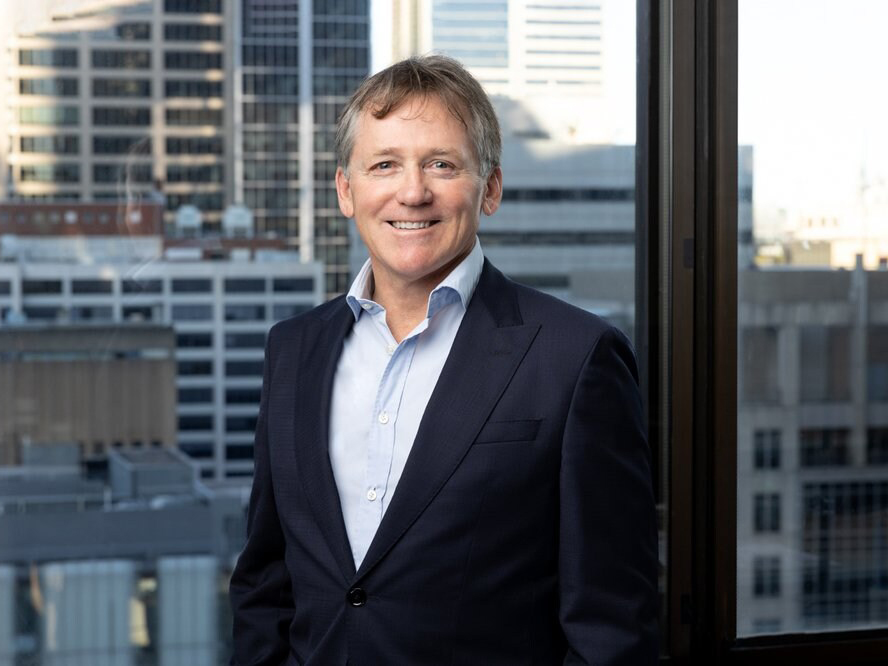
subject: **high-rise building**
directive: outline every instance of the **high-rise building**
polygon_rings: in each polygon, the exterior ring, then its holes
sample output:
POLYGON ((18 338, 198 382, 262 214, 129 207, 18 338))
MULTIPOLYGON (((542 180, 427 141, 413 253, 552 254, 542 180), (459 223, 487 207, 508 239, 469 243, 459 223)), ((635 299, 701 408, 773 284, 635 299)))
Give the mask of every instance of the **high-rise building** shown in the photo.
POLYGON ((220 232, 223 209, 232 204, 244 204, 253 210, 256 233, 286 237, 306 261, 318 258, 326 263, 326 293, 335 294, 348 285, 348 236, 346 222, 337 209, 332 180, 335 164, 332 154, 333 128, 341 105, 369 70, 368 0, 108 0, 56 10, 39 28, 14 32, 9 43, 4 113, 0 114, 0 134, 11 139, 0 150, 0 198, 52 201, 103 201, 148 196, 165 199, 169 226, 177 209, 186 203, 200 209, 207 232, 220 232))

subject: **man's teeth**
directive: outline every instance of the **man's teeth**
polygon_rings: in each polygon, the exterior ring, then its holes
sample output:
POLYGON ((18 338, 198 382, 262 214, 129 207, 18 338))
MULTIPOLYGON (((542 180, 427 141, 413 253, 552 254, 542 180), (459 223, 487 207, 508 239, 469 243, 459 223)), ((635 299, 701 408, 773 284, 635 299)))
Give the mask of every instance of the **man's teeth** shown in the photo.
POLYGON ((391 224, 397 229, 403 229, 407 230, 428 228, 432 223, 434 221, 422 221, 418 222, 410 221, 392 221, 391 224))

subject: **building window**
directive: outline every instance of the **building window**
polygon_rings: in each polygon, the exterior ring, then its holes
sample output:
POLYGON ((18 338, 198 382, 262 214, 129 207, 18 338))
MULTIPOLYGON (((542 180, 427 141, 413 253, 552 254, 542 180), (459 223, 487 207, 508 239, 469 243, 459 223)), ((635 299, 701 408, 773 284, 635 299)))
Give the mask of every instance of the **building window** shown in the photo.
POLYGON ((127 279, 122 281, 122 290, 124 294, 157 294, 162 293, 163 289, 162 281, 158 279, 138 280, 127 279))
POLYGON ((93 107, 93 124, 99 126, 149 126, 151 122, 151 113, 149 108, 145 107, 130 108, 124 107, 93 107))
POLYGON ((24 66, 56 67, 75 68, 78 66, 78 53, 76 49, 23 49, 19 51, 19 65, 24 66))
POLYGON ((314 46, 313 51, 313 63, 316 68, 356 69, 365 70, 370 66, 368 60, 369 50, 365 47, 328 46, 314 46))
POLYGON ((111 294, 113 290, 113 282, 110 280, 74 279, 71 283, 71 288, 72 294, 111 294))
POLYGON ((867 432, 867 462, 871 465, 884 465, 888 464, 888 427, 878 427, 874 428, 869 428, 867 432))
POLYGON ((211 279, 189 278, 172 279, 172 289, 173 293, 209 293, 211 290, 211 279))
POLYGON ((205 415, 181 415, 178 419, 178 431, 204 431, 213 429, 213 417, 210 413, 205 415))
POLYGON ((298 97, 299 93, 299 80, 298 75, 293 74, 289 75, 269 74, 244 74, 243 79, 243 94, 248 95, 271 96, 283 96, 298 97))
POLYGON ((265 319, 266 313, 266 309, 264 305, 248 304, 230 304, 225 306, 225 321, 260 321, 265 319))
POLYGON ((313 278, 274 278, 273 283, 273 290, 277 293, 309 293, 314 291, 314 282, 313 278))
POLYGON ((136 154, 144 156, 150 155, 152 150, 151 141, 149 137, 130 135, 102 135, 93 137, 93 153, 104 155, 123 155, 136 154))
POLYGON ((222 81, 186 80, 165 80, 165 97, 170 98, 179 97, 208 99, 209 98, 217 98, 222 96, 222 81))
POLYGON ((212 41, 217 42, 222 40, 222 26, 190 23, 168 23, 164 25, 164 39, 168 41, 212 41))
POLYGON ((753 595, 758 598, 772 598, 780 596, 781 586, 781 577, 780 558, 777 556, 758 556, 754 558, 753 573, 754 582, 753 587, 753 595))
MULTIPOLYGON (((191 458, 200 459, 208 459, 213 457, 213 444, 210 442, 181 442, 179 445, 179 449, 191 458)), ((206 477, 212 477, 212 472, 210 469, 210 474, 206 477)), ((202 471, 202 478, 204 475, 202 471)))
POLYGON ((74 126, 79 124, 79 110, 77 107, 59 106, 52 106, 50 107, 23 107, 19 108, 19 120, 21 124, 26 125, 74 126))
POLYGON ((263 293, 266 289, 266 282, 265 278, 227 278, 224 284, 226 293, 263 293))
POLYGON ((768 429, 754 431, 754 469, 779 469, 781 464, 781 431, 777 429, 768 429))
POLYGON ((194 183, 223 183, 223 165, 171 165, 167 166, 167 181, 171 183, 185 182, 194 183))
POLYGON ((11 282, 7 280, 0 280, 0 295, 7 296, 11 294, 11 282))
POLYGON ((20 137, 20 152, 25 153, 73 154, 79 154, 79 137, 67 135, 53 135, 51 136, 24 136, 20 137))
POLYGON ((871 324, 867 330, 867 399, 872 402, 888 402, 888 326, 871 324))
POLYGON ((22 284, 22 291, 24 295, 37 295, 62 294, 62 284, 60 280, 24 280, 22 284))
POLYGON ((178 333, 176 337, 176 346, 181 349, 186 348, 208 348, 212 347, 212 333, 197 333, 190 332, 186 333, 178 333))
POLYGON ((166 150, 167 154, 175 154, 202 155, 206 154, 221 155, 224 151, 224 141, 222 137, 168 137, 166 140, 166 150))
POLYGON ((272 45, 266 44, 262 45, 246 44, 242 47, 243 65, 260 67, 265 66, 298 68, 298 46, 284 45, 272 45))
POLYGON ((201 51, 166 51, 164 55, 164 62, 166 70, 198 70, 202 71, 222 68, 222 54, 219 52, 210 53, 201 51))
POLYGON ((777 329, 770 327, 751 327, 742 329, 739 337, 740 375, 742 399, 748 403, 774 403, 780 400, 778 365, 777 329))
POLYGON ((113 312, 110 306, 93 305, 91 306, 75 306, 71 308, 69 314, 71 321, 77 322, 84 321, 113 321, 113 312))
POLYGON ((273 307, 273 317, 274 321, 277 321, 302 314, 311 310, 313 306, 304 304, 275 304, 273 307))
MULTIPOLYGON (((253 457, 253 447, 249 444, 233 444, 226 446, 226 458, 229 460, 251 460, 253 457)), ((226 476, 237 476, 237 474, 233 472, 229 473, 226 473, 226 476)))
POLYGON ((813 402, 817 403, 846 401, 850 399, 850 373, 851 361, 850 326, 801 326, 800 331, 800 399, 804 402, 813 402))
POLYGON ((294 181, 299 179, 299 163, 295 160, 244 160, 244 181, 294 181))
POLYGON ((181 376, 207 376, 212 375, 213 369, 213 363, 209 360, 183 360, 177 362, 177 374, 181 376))
POLYGON ((775 533, 780 531, 781 525, 781 514, 780 493, 758 493, 754 495, 754 531, 757 533, 775 533))
POLYGON ((166 124, 173 126, 197 126, 202 125, 221 126, 223 116, 221 110, 215 109, 166 109, 166 124))
POLYGON ((92 80, 92 92, 94 97, 151 97, 151 81, 142 79, 126 79, 104 78, 97 78, 92 80))
POLYGON ((150 321, 154 320, 154 306, 124 306, 122 309, 122 317, 124 321, 150 321))
POLYGON ((177 304, 172 306, 172 321, 207 321, 212 319, 213 315, 213 306, 210 304, 177 304))
POLYGON ((213 403, 213 387, 184 387, 178 389, 178 404, 213 403))
POLYGON ((145 183, 150 183, 153 179, 152 164, 95 164, 93 167, 93 181, 96 183, 122 183, 126 182, 145 183))
POLYGON ((265 333, 225 333, 225 345, 226 349, 263 349, 265 345, 265 333))
POLYGON ((136 69, 150 69, 151 65, 151 52, 146 50, 93 49, 92 54, 92 67, 97 68, 136 69))
POLYGON ((263 373, 263 360, 240 360, 238 361, 227 361, 225 365, 225 372, 228 377, 261 377, 263 373))
POLYGON ((805 467, 819 467, 840 466, 848 464, 848 442, 850 435, 850 430, 846 428, 825 428, 823 429, 802 429, 799 434, 800 446, 800 466, 805 467))
POLYGON ((80 182, 80 168, 79 164, 39 164, 35 165, 24 165, 20 167, 20 178, 22 182, 61 183, 76 183, 80 182))
POLYGON ((226 418, 226 432, 246 432, 251 433, 256 431, 257 416, 232 416, 226 418))
POLYGON ((54 78, 19 79, 19 94, 24 95, 74 96, 78 96, 78 80, 75 78, 54 77, 54 78))
POLYGON ((243 134, 243 146, 245 152, 292 153, 297 153, 299 149, 298 132, 293 132, 281 131, 275 132, 245 131, 243 134))
POLYGON ((221 13, 221 4, 222 0, 164 0, 164 11, 168 13, 221 13))
POLYGON ((233 405, 241 405, 245 404, 254 405, 258 405, 260 401, 260 397, 261 392, 259 388, 228 388, 225 393, 226 399, 226 404, 233 405))
POLYGON ((244 103, 243 108, 244 114, 243 119, 244 123, 255 124, 299 124, 299 110, 298 106, 290 103, 265 103, 257 102, 255 103, 244 103))

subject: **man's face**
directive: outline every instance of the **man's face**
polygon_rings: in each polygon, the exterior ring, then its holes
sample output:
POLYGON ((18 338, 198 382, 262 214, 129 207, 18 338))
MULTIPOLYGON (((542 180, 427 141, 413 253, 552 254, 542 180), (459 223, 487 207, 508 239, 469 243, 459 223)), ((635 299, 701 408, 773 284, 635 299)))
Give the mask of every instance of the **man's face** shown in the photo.
POLYGON ((501 173, 498 167, 486 180, 481 177, 475 151, 462 124, 435 98, 410 100, 380 120, 365 111, 357 120, 347 180, 341 168, 337 170, 336 182, 340 208, 345 217, 354 217, 358 231, 369 250, 376 284, 396 287, 420 282, 434 285, 449 273, 472 249, 481 211, 490 216, 497 209, 501 196, 501 173))

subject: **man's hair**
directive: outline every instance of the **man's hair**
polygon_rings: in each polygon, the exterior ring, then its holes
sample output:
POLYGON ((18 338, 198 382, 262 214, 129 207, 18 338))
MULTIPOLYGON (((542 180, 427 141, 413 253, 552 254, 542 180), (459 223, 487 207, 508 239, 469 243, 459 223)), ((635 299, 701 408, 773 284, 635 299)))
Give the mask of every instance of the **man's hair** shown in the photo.
POLYGON ((348 163, 354 146, 357 121, 365 110, 378 119, 383 118, 409 100, 417 98, 424 101, 430 98, 437 98, 465 128, 476 153, 482 177, 487 178, 500 163, 502 144, 499 123, 488 96, 475 78, 455 59, 440 55, 414 56, 394 64, 365 80, 354 93, 342 111, 336 128, 335 147, 337 162, 348 176, 348 163))

